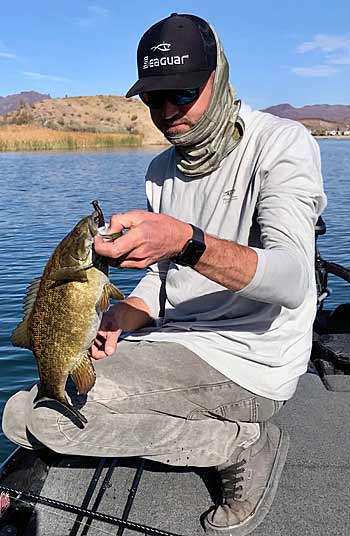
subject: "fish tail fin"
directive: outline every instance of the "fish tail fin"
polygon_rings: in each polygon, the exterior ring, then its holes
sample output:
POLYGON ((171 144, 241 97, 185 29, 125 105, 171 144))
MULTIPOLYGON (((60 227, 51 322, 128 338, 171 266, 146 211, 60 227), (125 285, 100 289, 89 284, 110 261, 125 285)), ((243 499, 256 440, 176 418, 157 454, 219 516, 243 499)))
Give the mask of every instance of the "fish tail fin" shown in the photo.
POLYGON ((69 403, 66 397, 63 399, 54 398, 48 394, 44 386, 39 386, 38 392, 34 400, 34 404, 41 401, 51 400, 55 400, 57 402, 70 412, 78 420, 80 424, 79 428, 84 428, 84 425, 88 423, 86 417, 69 403))
POLYGON ((59 401, 59 403, 61 403, 65 409, 68 409, 68 411, 77 418, 81 426, 78 426, 83 429, 84 425, 88 423, 88 421, 84 415, 77 409, 72 406, 68 401, 67 398, 65 402, 59 401))

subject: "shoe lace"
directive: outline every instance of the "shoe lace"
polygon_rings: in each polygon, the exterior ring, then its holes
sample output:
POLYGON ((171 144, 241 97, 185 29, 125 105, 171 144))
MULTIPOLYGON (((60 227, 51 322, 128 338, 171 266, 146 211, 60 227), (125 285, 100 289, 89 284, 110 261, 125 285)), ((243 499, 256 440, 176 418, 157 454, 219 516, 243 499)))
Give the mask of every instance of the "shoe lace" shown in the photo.
POLYGON ((246 460, 242 458, 242 460, 233 464, 229 466, 225 469, 220 470, 221 485, 222 499, 240 499, 242 496, 242 494, 238 492, 242 491, 243 487, 239 482, 243 482, 244 478, 241 474, 245 472, 245 468, 246 460))

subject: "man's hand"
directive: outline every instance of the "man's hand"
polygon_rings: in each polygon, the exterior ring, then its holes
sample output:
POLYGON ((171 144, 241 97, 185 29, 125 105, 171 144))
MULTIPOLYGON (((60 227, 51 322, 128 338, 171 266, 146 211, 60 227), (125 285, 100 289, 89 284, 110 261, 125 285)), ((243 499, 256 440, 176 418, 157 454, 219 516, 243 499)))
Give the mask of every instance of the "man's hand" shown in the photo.
POLYGON ((116 304, 103 314, 102 320, 96 337, 90 349, 91 356, 95 359, 101 359, 110 355, 116 351, 118 339, 122 331, 119 325, 118 318, 118 312, 117 310, 118 304, 116 304))
POLYGON ((148 325, 152 322, 149 309, 146 303, 140 297, 130 297, 111 306, 108 311, 104 313, 97 335, 90 349, 91 356, 95 359, 101 359, 110 355, 116 351, 119 337, 122 331, 133 331, 148 325))
POLYGON ((192 229, 190 225, 167 215, 153 213, 146 211, 137 210, 113 215, 110 224, 110 233, 120 232, 124 229, 128 229, 127 233, 114 241, 109 242, 97 235, 95 239, 95 249, 97 253, 118 260, 118 266, 125 268, 136 268, 141 269, 161 260, 173 257, 180 252, 185 244, 192 236, 192 229))

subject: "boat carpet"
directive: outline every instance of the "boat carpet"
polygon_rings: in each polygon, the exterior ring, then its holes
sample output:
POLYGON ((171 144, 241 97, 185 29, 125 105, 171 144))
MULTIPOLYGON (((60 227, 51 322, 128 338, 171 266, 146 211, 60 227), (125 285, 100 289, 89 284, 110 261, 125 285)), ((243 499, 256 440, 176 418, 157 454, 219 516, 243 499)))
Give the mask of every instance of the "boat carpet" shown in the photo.
MULTIPOLYGON (((349 506, 350 502, 350 393, 327 391, 317 375, 308 373, 300 380, 296 395, 281 410, 273 420, 290 433, 291 445, 286 464, 272 508, 262 524, 254 532, 254 536, 294 536, 298 535, 319 536, 350 536, 349 506)), ((194 471, 193 468, 180 470, 152 463, 146 462, 129 516, 129 520, 183 536, 201 536, 203 532, 199 521, 201 514, 209 508, 216 493, 216 484, 211 471, 194 471)), ((98 511, 121 518, 137 468, 142 461, 138 459, 115 460, 116 466, 109 470, 110 481, 102 498, 100 489, 112 461, 65 457, 51 468, 41 491, 41 495, 80 506, 92 508, 97 497, 99 502, 98 511), (88 504, 84 498, 94 473, 98 483, 88 504)), ((54 509, 46 505, 37 505, 26 536, 97 536, 105 534, 120 536, 123 531, 117 527, 97 520, 89 521, 76 514, 54 509)), ((130 536, 141 533, 127 528, 123 536, 130 536)))

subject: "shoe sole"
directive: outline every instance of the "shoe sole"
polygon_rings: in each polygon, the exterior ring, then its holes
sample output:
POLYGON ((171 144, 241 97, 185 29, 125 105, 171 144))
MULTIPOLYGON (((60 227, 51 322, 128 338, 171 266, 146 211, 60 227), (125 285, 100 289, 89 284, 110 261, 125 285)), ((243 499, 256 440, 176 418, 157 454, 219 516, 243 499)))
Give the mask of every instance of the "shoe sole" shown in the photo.
POLYGON ((236 525, 224 527, 214 527, 205 517, 204 522, 204 527, 205 531, 208 535, 223 536, 247 536, 261 524, 270 509, 277 491, 279 482, 286 459, 289 447, 289 435, 287 432, 281 431, 277 452, 271 473, 269 481, 271 484, 267 486, 265 491, 253 514, 252 514, 243 522, 236 525))

